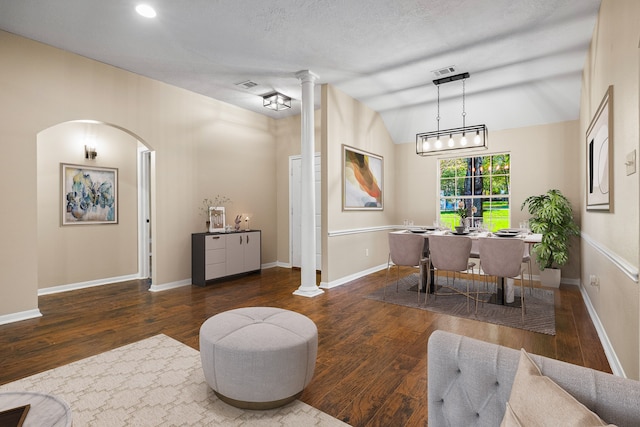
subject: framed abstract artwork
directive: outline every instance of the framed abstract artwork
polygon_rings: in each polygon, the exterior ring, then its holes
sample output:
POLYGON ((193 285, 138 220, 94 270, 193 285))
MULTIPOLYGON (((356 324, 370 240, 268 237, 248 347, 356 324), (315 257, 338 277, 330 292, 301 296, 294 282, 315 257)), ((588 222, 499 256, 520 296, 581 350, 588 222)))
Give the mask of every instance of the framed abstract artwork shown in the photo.
POLYGON ((118 224, 118 219, 117 189, 118 185, 118 170, 114 168, 94 167, 66 164, 61 164, 61 222, 62 226, 71 225, 104 224, 118 224))
POLYGON ((383 210, 383 157, 351 147, 343 145, 343 210, 383 210))
POLYGON ((611 211, 613 183, 612 159, 613 155, 613 86, 609 86, 586 132, 586 145, 587 173, 586 194, 587 210, 602 211, 611 211))

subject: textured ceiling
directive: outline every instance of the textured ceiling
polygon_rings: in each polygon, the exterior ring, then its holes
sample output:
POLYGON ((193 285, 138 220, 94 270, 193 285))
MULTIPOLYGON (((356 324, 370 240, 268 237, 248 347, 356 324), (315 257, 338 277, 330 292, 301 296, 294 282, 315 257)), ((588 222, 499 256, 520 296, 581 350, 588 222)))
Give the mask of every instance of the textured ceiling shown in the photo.
MULTIPOLYGON (((578 119, 581 75, 601 0, 201 0, 145 0, 159 12, 155 19, 145 19, 134 12, 136 0, 0 0, 0 28, 41 42, 276 118, 300 112, 301 85, 293 74, 307 68, 319 76, 318 83, 329 83, 380 113, 395 143, 414 142, 416 133, 436 129, 436 88, 431 71, 449 66, 472 75, 466 82, 467 125, 485 123, 492 130, 578 119), (262 95, 277 90, 293 98, 293 109, 276 113, 262 107, 262 95), (259 84, 248 91, 235 85, 248 79, 259 84)), ((458 82, 441 85, 440 129, 462 125, 462 84, 458 82)))

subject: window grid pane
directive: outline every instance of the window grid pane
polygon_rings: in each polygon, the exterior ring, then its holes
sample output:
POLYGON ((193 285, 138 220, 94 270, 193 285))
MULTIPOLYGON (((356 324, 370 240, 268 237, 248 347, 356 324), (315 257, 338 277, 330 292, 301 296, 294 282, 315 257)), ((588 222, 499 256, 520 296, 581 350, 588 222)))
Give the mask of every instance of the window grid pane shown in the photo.
POLYGON ((467 215, 472 226, 476 226, 481 222, 489 229, 493 231, 510 226, 510 154, 503 153, 488 156, 464 157, 440 160, 440 222, 450 227, 454 227, 460 223, 460 217, 458 212, 460 201, 466 207, 467 215))

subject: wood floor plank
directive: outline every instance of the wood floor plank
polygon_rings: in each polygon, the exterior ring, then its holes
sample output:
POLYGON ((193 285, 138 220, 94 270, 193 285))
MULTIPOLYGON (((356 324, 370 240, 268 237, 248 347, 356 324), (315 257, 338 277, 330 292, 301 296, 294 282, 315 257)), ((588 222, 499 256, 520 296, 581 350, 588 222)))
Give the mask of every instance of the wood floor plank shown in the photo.
MULTIPOLYGON (((357 426, 393 425, 425 426, 427 421, 426 393, 427 375, 427 341, 433 331, 441 329, 518 349, 522 347, 532 352, 610 373, 610 368, 579 291, 576 286, 563 286, 555 291, 556 337, 365 299, 366 295, 385 285, 385 271, 380 271, 328 290, 318 297, 308 298, 292 295, 300 283, 300 270, 273 268, 262 272, 203 287, 188 286, 161 292, 148 292, 148 281, 138 280, 43 296, 39 297, 39 307, 43 317, 0 326, 0 385, 161 333, 198 350, 199 327, 207 318, 226 310, 249 306, 272 306, 296 311, 309 317, 317 324, 319 336, 318 355, 314 377, 301 396, 301 400, 333 416, 357 426)), ((411 274, 415 270, 405 267, 400 274, 411 274)))

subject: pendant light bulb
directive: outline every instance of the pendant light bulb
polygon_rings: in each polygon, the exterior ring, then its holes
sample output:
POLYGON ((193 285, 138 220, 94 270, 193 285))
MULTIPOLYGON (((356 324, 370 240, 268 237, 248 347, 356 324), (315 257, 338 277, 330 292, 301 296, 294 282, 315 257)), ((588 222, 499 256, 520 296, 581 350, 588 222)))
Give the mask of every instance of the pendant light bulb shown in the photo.
POLYGON ((438 137, 435 143, 435 147, 436 149, 440 149, 442 147, 442 143, 440 139, 440 137, 438 137))
POLYGON ((479 135, 479 131, 476 131, 476 134, 474 138, 474 144, 479 145, 481 144, 481 139, 479 135))
POLYGON ((455 142, 451 134, 450 133, 450 137, 448 141, 448 147, 452 148, 454 146, 455 142))
POLYGON ((462 146, 466 146, 467 142, 467 139, 464 132, 462 135, 462 137, 460 141, 460 145, 462 146))

